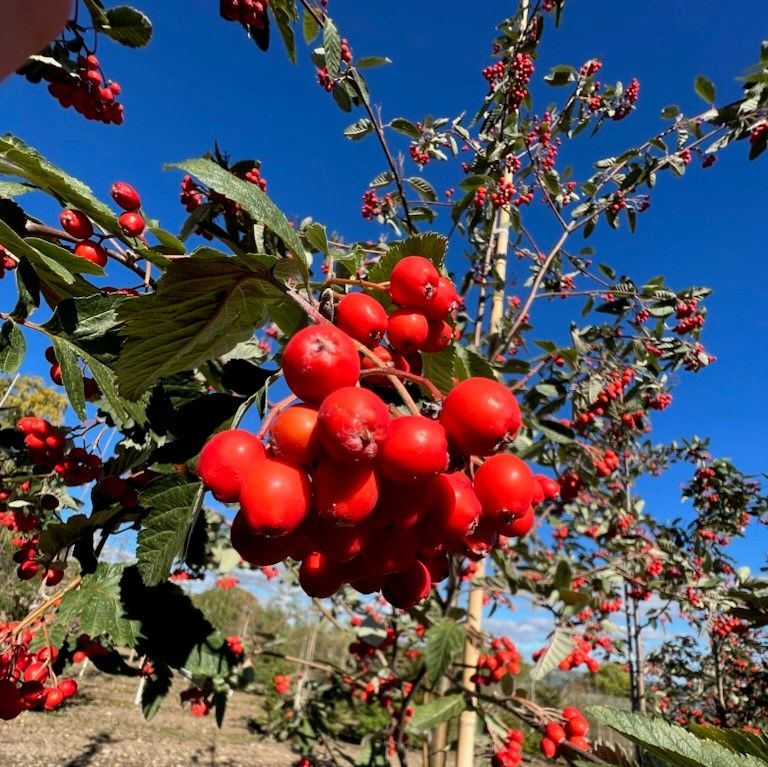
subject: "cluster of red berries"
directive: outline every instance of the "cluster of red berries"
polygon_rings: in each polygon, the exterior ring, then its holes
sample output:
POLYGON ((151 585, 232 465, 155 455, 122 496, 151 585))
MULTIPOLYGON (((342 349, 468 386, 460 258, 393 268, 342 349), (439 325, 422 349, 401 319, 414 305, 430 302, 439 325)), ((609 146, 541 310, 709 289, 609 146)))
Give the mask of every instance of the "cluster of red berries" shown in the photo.
POLYGON ((682 335, 701 328, 705 322, 705 317, 704 313, 698 310, 698 301, 694 299, 679 302, 676 307, 676 318, 678 321, 677 325, 673 329, 675 333, 682 335))
POLYGON ((316 73, 318 84, 327 92, 333 91, 334 83, 326 67, 317 68, 316 73))
POLYGON ((491 767, 518 767, 522 762, 522 745, 524 741, 524 735, 522 730, 513 729, 507 732, 505 739, 504 748, 494 753, 491 762, 491 767))
POLYGON ((602 477, 609 477, 614 471, 618 469, 620 464, 618 456, 612 449, 606 449, 604 452, 603 459, 595 461, 594 465, 597 476, 602 477))
MULTIPOLYGON (((392 605, 407 609, 427 596, 433 584, 446 577, 449 553, 466 553, 479 533, 493 546, 499 535, 519 537, 533 526, 533 503, 538 484, 526 464, 511 454, 496 452, 519 431, 522 416, 514 396, 501 382, 475 377, 458 383, 444 399, 438 420, 391 410, 375 392, 357 383, 370 384, 357 349, 386 349, 378 344, 386 331, 395 353, 406 354, 427 348, 431 327, 443 328, 458 298, 454 287, 426 258, 408 255, 396 264, 389 283, 390 298, 401 307, 388 317, 380 303, 362 293, 344 295, 335 316, 339 327, 323 323, 300 330, 286 344, 281 363, 288 388, 302 401, 271 416, 267 449, 259 437, 238 429, 216 434, 203 448, 197 469, 202 480, 220 501, 241 504, 231 528, 232 544, 244 560, 260 568, 290 558, 301 561, 298 580, 307 595, 329 597, 346 581, 364 594, 380 591, 392 605), (471 479, 461 470, 449 470, 450 462, 460 468, 471 455, 486 459, 471 479)), ((381 383, 393 368, 380 368, 381 383)))
POLYGON ((554 168, 562 141, 559 137, 553 141, 552 136, 552 112, 545 112, 542 118, 538 120, 526 137, 526 142, 530 150, 535 152, 537 162, 545 172, 554 168))
POLYGON ((15 269, 17 265, 17 261, 4 247, 0 245, 0 280, 4 277, 6 271, 10 271, 15 269))
POLYGON ((502 61, 498 61, 493 64, 486 67, 482 70, 482 74, 492 89, 495 89, 502 80, 503 80, 505 72, 505 63, 502 61))
POLYGON ((673 398, 672 394, 664 392, 660 392, 648 400, 647 407, 654 410, 663 411, 671 405, 673 398))
POLYGON ((220 13, 221 17, 228 21, 233 21, 259 29, 263 29, 267 23, 267 8, 270 0, 220 0, 220 13))
POLYGON ((662 561, 656 558, 652 558, 648 563, 645 568, 645 574, 650 578, 657 578, 662 574, 664 569, 664 565, 662 561))
POLYGON ((409 154, 414 162, 421 167, 427 165, 430 160, 430 155, 428 151, 421 150, 418 145, 413 142, 409 147, 409 154))
POLYGON ((508 100, 512 109, 518 109, 529 93, 527 88, 534 71, 533 59, 528 54, 522 53, 516 54, 512 64, 512 81, 509 88, 508 95, 508 100))
POLYGON ((614 109, 614 113, 612 119, 616 121, 623 119, 631 112, 639 97, 640 84, 637 78, 633 78, 629 85, 619 98, 617 103, 614 109))
POLYGON ((124 120, 124 107, 116 101, 121 92, 121 88, 117 82, 106 80, 103 76, 100 63, 96 55, 92 54, 77 57, 76 67, 71 71, 61 67, 47 67, 43 76, 49 83, 48 91, 65 108, 73 108, 87 119, 109 124, 121 125, 124 120))
POLYGON ((471 681, 476 684, 485 686, 500 682, 507 674, 516 675, 521 672, 521 656, 513 642, 507 637, 492 640, 491 646, 492 654, 479 656, 477 663, 477 672, 472 676, 471 681))
POLYGON ((624 390, 632 381, 634 377, 634 371, 630 368, 625 368, 620 375, 616 373, 609 376, 611 380, 607 385, 603 387, 587 410, 578 413, 573 420, 573 427, 578 430, 584 429, 597 418, 605 415, 611 403, 621 397, 624 390))
POLYGON ((573 500, 577 497, 583 486, 583 480, 575 471, 570 470, 563 473, 559 480, 559 494, 561 499, 566 502, 573 500))
POLYGON ((585 638, 579 637, 574 637, 575 649, 559 663, 559 669, 562 671, 569 671, 577 668, 582 665, 586 666, 590 673, 596 673, 600 670, 600 665, 598 661, 590 655, 593 648, 592 644, 585 638))
POLYGON ((57 679, 51 668, 58 656, 58 649, 46 646, 36 652, 29 649, 37 632, 27 629, 14 638, 13 634, 17 623, 0 624, 0 639, 9 642, 9 648, 0 654, 0 719, 7 720, 16 718, 23 710, 42 710, 51 711, 60 707, 63 702, 77 693, 77 684, 74 679, 68 678, 57 679))
POLYGON ((556 722, 551 722, 546 725, 540 747, 543 754, 548 758, 557 758, 562 752, 565 741, 570 745, 585 751, 589 749, 589 743, 586 737, 589 729, 589 724, 579 709, 569 706, 563 709, 562 714, 564 721, 563 725, 556 722))
POLYGON ((186 703, 189 703, 190 712, 194 716, 199 718, 207 716, 214 706, 212 692, 207 692, 197 687, 192 687, 185 690, 180 693, 180 699, 182 706, 186 703))
POLYGON ((598 72, 602 67, 602 62, 598 59, 591 59, 583 64, 580 69, 579 73, 580 77, 590 77, 598 72))
POLYGON ((375 190, 370 189, 363 192, 362 201, 361 214, 364 219, 371 220, 380 215, 382 211, 379 198, 375 190))
MULTIPOLYGON (((17 577, 21 580, 29 580, 35 577, 40 570, 40 565, 37 560, 39 556, 38 545, 38 537, 33 537, 22 542, 18 541, 21 545, 13 555, 13 560, 18 564, 17 571, 17 577)), ((45 569, 44 578, 46 586, 52 587, 60 583, 64 575, 64 569, 61 567, 52 566, 45 569)))
POLYGON ((292 684, 292 677, 289 675, 281 675, 279 674, 274 676, 273 681, 273 686, 276 693, 282 696, 288 693, 292 684))
MULTIPOLYGON (((601 600, 597 607, 598 610, 603 616, 620 611, 623 605, 623 600, 619 597, 613 597, 615 598, 601 600)), ((628 526, 624 521, 620 520, 617 526, 620 530, 627 531, 628 526)), ((629 517, 630 525, 633 520, 629 517)))
POLYGON ((235 659, 239 661, 244 657, 245 649, 241 637, 234 635, 229 635, 225 641, 228 649, 235 659))

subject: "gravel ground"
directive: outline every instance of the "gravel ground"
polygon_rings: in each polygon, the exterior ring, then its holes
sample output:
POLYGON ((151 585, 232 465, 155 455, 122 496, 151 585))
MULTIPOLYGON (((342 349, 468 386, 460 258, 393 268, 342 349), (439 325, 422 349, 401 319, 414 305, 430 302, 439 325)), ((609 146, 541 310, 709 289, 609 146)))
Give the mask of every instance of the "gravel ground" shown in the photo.
POLYGON ((223 727, 219 731, 212 714, 203 719, 194 718, 178 705, 178 692, 183 688, 174 689, 153 721, 149 723, 144 721, 139 708, 133 705, 137 682, 123 677, 105 678, 98 674, 86 674, 79 682, 81 692, 60 711, 46 714, 29 711, 10 723, 0 722, 0 764, 4 767, 161 767, 288 767, 297 759, 284 745, 260 740, 247 730, 247 720, 253 714, 254 697, 236 693, 230 700, 223 727))

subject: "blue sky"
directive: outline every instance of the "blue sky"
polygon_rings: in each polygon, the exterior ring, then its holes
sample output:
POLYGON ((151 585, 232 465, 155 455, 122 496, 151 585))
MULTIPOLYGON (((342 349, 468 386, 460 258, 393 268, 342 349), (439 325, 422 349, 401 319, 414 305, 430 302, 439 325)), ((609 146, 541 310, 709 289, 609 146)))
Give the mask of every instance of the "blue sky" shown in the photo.
MULTIPOLYGON (((127 122, 120 128, 87 122, 70 110, 62 110, 43 90, 14 76, 1 85, 0 128, 16 134, 105 196, 113 180, 128 180, 140 189, 146 210, 170 229, 178 228, 184 215, 178 203, 179 173, 162 173, 162 164, 200 155, 216 141, 235 158, 259 157, 273 199, 289 216, 311 216, 351 239, 376 237, 377 229, 359 217, 360 197, 369 180, 385 167, 372 138, 356 145, 343 138, 341 130, 360 116, 343 114, 316 82, 305 48, 295 69, 287 61, 276 36, 269 54, 260 53, 236 25, 220 21, 211 0, 192 0, 185 5, 137 2, 155 21, 155 39, 148 49, 136 52, 104 44, 98 53, 108 74, 122 84, 127 122)), ((714 288, 704 340, 719 362, 698 376, 685 376, 671 409, 656 419, 655 438, 665 440, 696 433, 713 437, 713 454, 731 457, 742 469, 757 473, 768 468, 763 445, 768 413, 765 392, 767 320, 763 307, 768 276, 765 159, 749 164, 742 143, 726 150, 714 168, 702 170, 695 163, 684 179, 663 178, 654 195, 651 209, 641 217, 638 233, 599 231, 589 242, 599 250, 596 257, 641 280, 663 272, 672 286, 709 285, 714 288)), ((768 36, 768 6, 758 2, 733 4, 712 0, 691 4, 654 0, 635 4, 595 1, 569 4, 561 31, 547 30, 537 76, 556 63, 580 64, 595 55, 603 60, 603 80, 640 78, 639 111, 590 143, 582 141, 569 157, 577 167, 645 140, 660 128, 659 110, 672 102, 691 114, 704 108, 691 87, 697 73, 711 77, 724 101, 739 95, 735 77, 756 60, 761 39, 768 36)), ((385 119, 400 115, 418 120, 426 113, 451 116, 477 104, 485 91, 480 71, 488 62, 493 26, 514 3, 389 2, 385 10, 350 0, 331 0, 329 10, 357 55, 388 55, 394 63, 368 75, 374 101, 383 105, 385 119)), ((662 519, 678 515, 681 473, 674 472, 643 487, 652 512, 662 519)), ((748 541, 733 545, 734 556, 756 569, 763 562, 768 538, 764 527, 752 526, 748 541)), ((541 303, 533 317, 544 333, 563 334, 562 317, 541 303)), ((42 344, 30 338, 33 353, 25 370, 43 373, 42 344)), ((453 167, 436 173, 437 189, 457 185, 453 167)), ((545 243, 555 232, 539 210, 533 214, 545 243)), ((1 305, 10 304, 11 281, 0 282, 1 305)))

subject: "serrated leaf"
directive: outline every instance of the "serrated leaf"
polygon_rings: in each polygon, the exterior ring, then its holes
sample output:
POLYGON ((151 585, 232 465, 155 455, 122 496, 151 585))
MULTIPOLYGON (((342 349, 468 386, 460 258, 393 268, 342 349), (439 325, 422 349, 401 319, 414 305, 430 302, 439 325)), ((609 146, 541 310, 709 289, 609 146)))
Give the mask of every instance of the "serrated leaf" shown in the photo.
POLYGON ((367 118, 361 118, 344 130, 344 135, 351 140, 356 141, 360 140, 364 138, 373 131, 373 124, 371 120, 367 118))
POLYGON ((341 61, 341 39, 337 29, 334 23, 330 17, 326 17, 323 29, 323 46, 327 71, 331 78, 334 79, 338 77, 341 61))
POLYGON ((183 170, 197 178, 212 189, 241 205, 254 221, 261 222, 283 241, 296 260, 305 279, 309 278, 304 251, 298 233, 268 196, 255 185, 238 178, 211 160, 203 159, 192 159, 179 163, 170 164, 165 167, 183 170))
POLYGON ((706 102, 710 104, 714 103, 716 99, 716 93, 714 85, 708 78, 702 75, 698 75, 695 79, 694 87, 696 94, 706 102))
MULTIPOLYGON (((296 47, 292 12, 286 7, 279 6, 272 2, 268 7, 271 11, 275 19, 287 55, 292 64, 296 64, 296 47)), ((267 50, 269 40, 268 27, 262 30, 255 30, 254 35, 254 39, 262 50, 267 50)))
POLYGON ((157 284, 155 293, 124 302, 119 309, 125 343, 116 368, 119 392, 129 399, 136 399, 162 377, 193 368, 231 350, 236 344, 249 338, 255 326, 263 321, 264 311, 263 299, 279 296, 281 292, 268 282, 265 267, 252 259, 232 258, 216 251, 200 250, 187 259, 174 260, 157 284))
POLYGON ((138 535, 137 550, 138 569, 144 583, 150 587, 159 584, 167 578, 174 560, 182 555, 190 527, 202 501, 204 489, 201 483, 189 481, 178 475, 167 475, 148 486, 140 495, 140 504, 150 510, 138 535))
POLYGON ((448 393, 454 387, 455 367, 457 352, 456 354, 457 345, 452 345, 447 348, 437 353, 429 353, 423 354, 424 375, 443 393, 448 393))
POLYGON ((8 374, 13 374, 17 372, 20 367, 25 355, 26 345, 23 335, 16 324, 11 320, 5 321, 0 329, 0 372, 8 374))
POLYGON ((601 706, 591 706, 586 710, 601 723, 613 729, 673 767, 765 767, 765 762, 753 756, 737 754, 713 741, 700 739, 693 734, 676 725, 669 724, 662 719, 647 717, 601 706))
POLYGON ((426 645, 424 649, 424 661, 427 673, 427 680, 433 685, 440 679, 461 650, 465 639, 465 631, 464 627, 450 620, 444 620, 433 625, 426 634, 426 645))
POLYGON ((105 13, 107 21, 107 25, 101 27, 102 31, 111 39, 127 47, 134 48, 145 47, 150 42, 153 30, 150 19, 140 11, 128 6, 118 6, 107 9, 105 13))
POLYGON ((57 361, 60 367, 62 380, 69 402, 75 413, 82 421, 86 418, 83 374, 78 364, 78 358, 71 345, 59 338, 53 337, 53 346, 57 361))
POLYGON ((78 589, 67 593, 64 597, 57 616, 57 623, 65 626, 71 623, 77 623, 77 633, 86 633, 93 637, 108 635, 117 645, 131 647, 136 644, 140 629, 138 621, 126 619, 121 598, 121 581, 125 566, 120 564, 99 563, 95 572, 84 577, 78 589))
POLYGON ((328 254, 329 248, 327 233, 326 227, 314 221, 306 227, 303 231, 304 236, 313 247, 324 254, 328 254))
POLYGON ((303 17, 303 23, 302 27, 303 37, 306 44, 312 43, 316 38, 319 33, 319 26, 312 13, 305 9, 303 17))
POLYGON ((414 707, 414 713, 408 725, 408 730, 415 734, 422 734, 447 721, 459 715, 465 708, 464 695, 454 694, 437 698, 426 703, 414 707))
POLYGON ((436 192, 430 183, 421 177, 410 177, 405 180, 423 199, 430 201, 435 201, 437 198, 436 192))
POLYGON ((753 734, 748 732, 711 726, 702 726, 695 723, 689 723, 689 729, 697 737, 715 741, 726 748, 738 754, 752 755, 768 764, 768 737, 753 734))
POLYGON ((456 345, 456 360, 454 364, 454 369, 455 377, 461 380, 476 377, 482 377, 496 380, 497 377, 493 368, 483 356, 474 349, 461 345, 456 345))
POLYGON ((447 248, 447 239, 442 235, 434 233, 426 233, 412 236, 403 241, 397 242, 390 245, 385 255, 368 269, 368 279, 373 282, 383 282, 388 280, 396 263, 408 255, 419 255, 430 260, 439 270, 442 265, 447 248))
POLYGON ((369 188, 379 188, 384 187, 391 183, 395 180, 395 176, 391 171, 387 170, 388 171, 384 171, 375 177, 369 184, 369 188))
POLYGON ((9 181, 0 181, 0 197, 6 198, 10 199, 35 190, 34 188, 25 184, 9 181))
POLYGON ((573 641, 570 633, 558 627, 553 634, 544 652, 540 657, 536 664, 530 672, 530 679, 538 681, 545 677, 548 673, 556 668, 562 660, 566 658, 573 650, 573 641))
POLYGON ((356 61, 356 69, 361 69, 378 67, 392 62, 388 57, 376 56, 368 56, 366 57, 362 57, 356 61))

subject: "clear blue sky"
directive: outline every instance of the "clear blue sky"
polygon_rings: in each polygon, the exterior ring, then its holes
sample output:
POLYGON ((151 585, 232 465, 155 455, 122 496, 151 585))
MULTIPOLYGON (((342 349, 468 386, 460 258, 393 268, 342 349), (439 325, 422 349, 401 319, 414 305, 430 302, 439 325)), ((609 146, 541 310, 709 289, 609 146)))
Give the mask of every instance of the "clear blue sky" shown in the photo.
MULTIPOLYGON (((178 200, 179 173, 162 173, 163 163, 200 155, 216 141, 234 157, 261 158, 271 197, 291 216, 310 215, 351 239, 376 237, 376 228, 359 217, 360 196, 368 181, 385 166, 371 138, 361 145, 346 141, 340 131, 359 116, 343 115, 316 82, 305 48, 295 69, 288 63, 276 35, 269 55, 261 54, 236 25, 220 20, 211 0, 192 0, 186 4, 136 2, 152 16, 156 29, 154 41, 146 51, 130 51, 105 43, 98 52, 108 74, 122 84, 127 121, 121 128, 86 122, 71 110, 64 111, 39 87, 14 77, 1 85, 0 128, 16 134, 105 196, 112 181, 123 178, 140 188, 146 210, 173 231, 184 219, 178 200)), ((765 392, 767 318, 764 309, 768 273, 765 159, 748 164, 744 144, 729 148, 713 169, 693 167, 684 179, 663 178, 634 238, 626 232, 600 232, 591 239, 599 257, 641 280, 663 272, 674 287, 698 284, 714 286, 704 342, 720 361, 699 376, 686 376, 671 409, 657 419, 656 437, 663 440, 695 433, 712 436, 714 454, 729 456, 746 471, 759 472, 768 469, 764 446, 768 414, 765 392)), ((705 73, 714 81, 721 99, 737 97, 739 85, 733 78, 757 59, 760 41, 768 36, 768 5, 761 2, 734 3, 706 0, 695 4, 657 0, 633 4, 597 0, 569 3, 561 31, 548 30, 537 76, 556 63, 578 64, 597 55, 604 61, 603 80, 640 78, 641 92, 637 113, 570 157, 579 165, 595 157, 614 154, 658 131, 660 108, 674 102, 692 114, 703 107, 691 88, 696 74, 705 73)), ((493 26, 515 3, 391 2, 384 7, 350 0, 331 0, 329 10, 357 55, 389 55, 394 64, 369 74, 373 100, 384 105, 384 118, 400 115, 416 120, 426 113, 452 115, 477 104, 485 86, 479 71, 488 63, 493 26)), ((649 507, 661 518, 678 514, 680 474, 648 484, 649 507)), ((768 536, 763 528, 752 526, 749 542, 733 548, 737 557, 755 567, 763 561, 768 536)), ((533 319, 548 331, 561 332, 543 303, 533 319)), ((441 171, 437 188, 455 186, 458 177, 441 171)), ((10 302, 11 282, 0 283, 3 306, 10 302)), ((43 371, 40 354, 26 364, 29 371, 43 371)))

